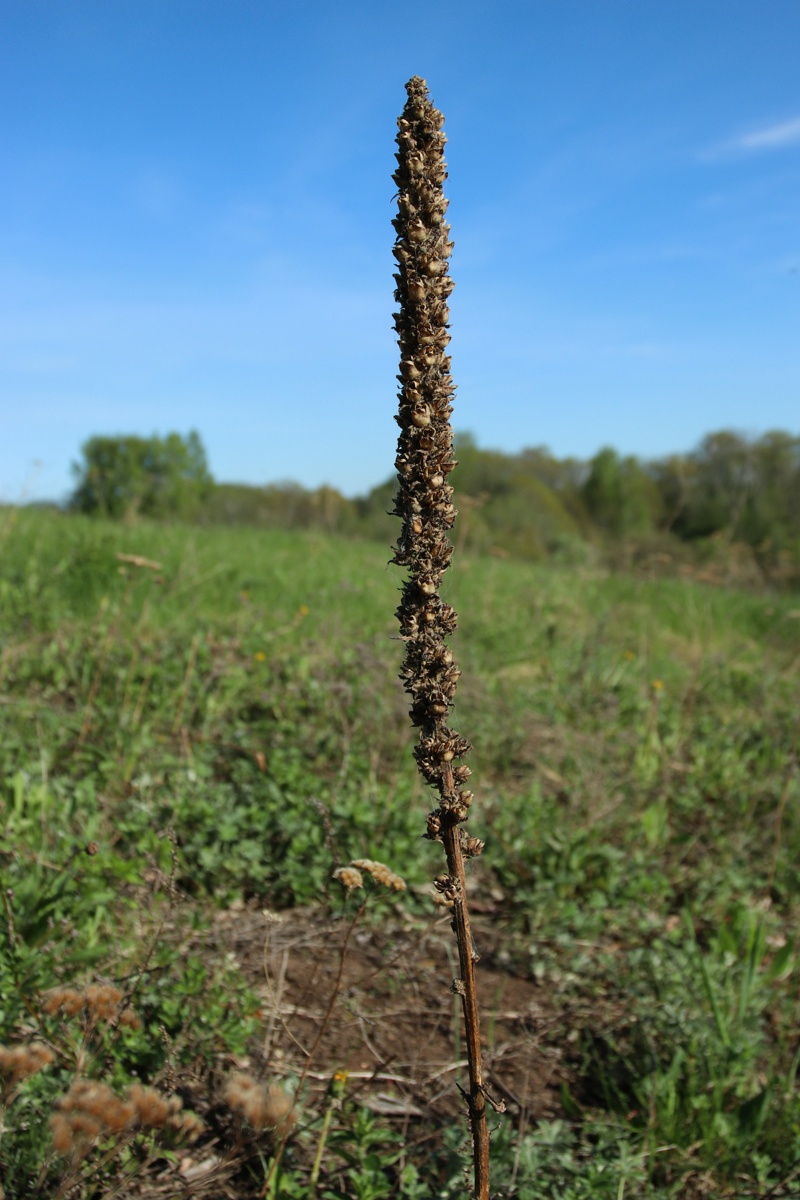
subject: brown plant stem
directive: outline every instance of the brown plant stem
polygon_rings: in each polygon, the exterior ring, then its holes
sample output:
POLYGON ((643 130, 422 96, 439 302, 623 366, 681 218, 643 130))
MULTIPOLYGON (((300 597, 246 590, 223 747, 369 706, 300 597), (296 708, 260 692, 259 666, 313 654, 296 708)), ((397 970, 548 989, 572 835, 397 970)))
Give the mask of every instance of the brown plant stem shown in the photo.
POLYGON ((422 777, 438 791, 438 807, 428 815, 426 838, 444 843, 448 870, 433 882, 452 911, 461 973, 452 986, 462 1000, 470 1084, 466 1097, 472 1134, 475 1189, 477 1200, 489 1200, 489 1141, 482 1070, 479 1017, 474 966, 477 959, 470 931, 464 859, 481 853, 483 843, 460 828, 468 817, 473 794, 463 788, 472 771, 461 760, 471 745, 447 724, 460 671, 445 640, 456 629, 457 613, 440 596, 441 581, 454 549, 447 535, 457 516, 447 478, 456 465, 450 419, 454 389, 447 355, 449 310, 447 300, 453 287, 447 268, 451 249, 442 184, 445 178, 443 116, 430 102, 425 81, 416 76, 407 83, 408 100, 398 123, 398 167, 393 177, 398 189, 397 238, 393 252, 398 264, 395 297, 400 306, 395 318, 400 354, 397 469, 400 483, 394 511, 404 522, 392 561, 410 569, 397 613, 406 650, 401 677, 411 700, 411 719, 421 732, 414 753, 422 777))
POLYGON ((486 1099, 483 1085, 480 1022, 475 974, 475 963, 478 957, 474 947, 469 918, 463 857, 457 828, 453 827, 444 833, 443 838, 449 874, 456 881, 460 895, 453 903, 453 923, 459 955, 460 977, 458 991, 462 999, 470 1086, 468 1101, 473 1147, 475 1193, 479 1200, 489 1200, 489 1135, 486 1117, 486 1099))

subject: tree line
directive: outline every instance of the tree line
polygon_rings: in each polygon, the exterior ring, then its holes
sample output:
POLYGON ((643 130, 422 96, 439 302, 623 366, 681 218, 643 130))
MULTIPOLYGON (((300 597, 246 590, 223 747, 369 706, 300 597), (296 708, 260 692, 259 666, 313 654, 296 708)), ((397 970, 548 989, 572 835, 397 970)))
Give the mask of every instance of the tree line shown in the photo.
MULTIPOLYGON (((770 579, 800 582, 800 436, 777 430, 752 439, 730 430, 708 434, 693 451, 652 460, 622 455, 607 446, 588 460, 554 457, 546 447, 527 448, 514 455, 481 448, 469 433, 456 438, 457 468, 453 476, 459 515, 455 537, 475 552, 506 554, 531 560, 554 559, 578 563, 618 555, 623 547, 629 555, 708 556, 732 547, 747 548, 759 570, 770 579)), ((391 542, 397 533, 397 521, 390 516, 396 484, 393 477, 361 497, 347 498, 329 485, 311 490, 291 482, 258 486, 214 482, 199 434, 189 435, 93 437, 82 446, 82 460, 73 467, 77 484, 68 504, 73 511, 129 520, 137 517, 319 529, 344 535, 374 537, 391 542)))

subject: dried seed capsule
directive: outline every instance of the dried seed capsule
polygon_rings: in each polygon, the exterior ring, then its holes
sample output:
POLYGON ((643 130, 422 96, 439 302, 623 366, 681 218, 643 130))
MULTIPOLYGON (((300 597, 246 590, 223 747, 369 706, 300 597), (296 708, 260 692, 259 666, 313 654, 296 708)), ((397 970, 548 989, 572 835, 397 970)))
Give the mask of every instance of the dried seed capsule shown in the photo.
POLYGON ((404 359, 400 365, 401 379, 417 380, 421 378, 422 373, 416 363, 411 359, 404 359))
POLYGON ((468 836, 462 829, 461 834, 461 845, 462 851, 466 857, 478 857, 483 851, 485 844, 480 838, 468 836))
POLYGON ((426 836, 430 839, 438 839, 441 831, 441 818, 438 809, 428 815, 426 836))

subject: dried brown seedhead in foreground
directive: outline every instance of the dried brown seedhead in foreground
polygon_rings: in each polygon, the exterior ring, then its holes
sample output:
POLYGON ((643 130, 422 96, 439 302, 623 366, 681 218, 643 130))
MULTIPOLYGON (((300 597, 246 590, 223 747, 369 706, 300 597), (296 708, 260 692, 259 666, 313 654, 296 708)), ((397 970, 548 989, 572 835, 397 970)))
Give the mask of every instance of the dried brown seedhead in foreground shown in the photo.
POLYGON ((141 1128, 168 1132, 182 1140, 194 1140, 203 1130, 203 1123, 195 1114, 183 1111, 180 1097, 173 1095, 167 1096, 153 1088, 138 1084, 130 1085, 126 1099, 118 1097, 109 1085, 97 1080, 75 1079, 67 1093, 57 1101, 57 1110, 50 1122, 53 1147, 59 1154, 83 1156, 97 1139, 120 1135, 141 1128))
POLYGON ((333 873, 333 878, 339 881, 348 892, 364 887, 364 874, 370 876, 375 883, 392 891, 405 891, 407 886, 404 879, 390 870, 386 864, 369 859, 354 859, 346 866, 336 869, 333 873))
POLYGON ((227 1082, 224 1093, 225 1101, 233 1112, 245 1118, 254 1130, 274 1129, 280 1137, 289 1132, 298 1119, 293 1098, 278 1083, 262 1084, 246 1072, 235 1072, 227 1082))
POLYGON ((51 1016, 59 1012, 69 1019, 81 1013, 89 1023, 117 1021, 120 1025, 138 1029, 140 1022, 134 1011, 129 1007, 122 1007, 123 993, 111 984, 93 984, 81 989, 66 987, 53 988, 44 995, 42 1001, 43 1011, 51 1016))
POLYGON ((458 762, 472 747, 447 724, 460 671, 445 640, 456 628, 456 613, 438 594, 453 548, 447 533, 457 516, 447 478, 456 465, 450 420, 454 390, 446 348, 450 340, 448 299, 453 287, 447 265, 452 250, 442 185, 445 178, 443 116, 428 99, 425 81, 415 77, 407 84, 408 100, 398 124, 398 167, 393 177, 399 190, 394 253, 399 265, 395 297, 400 307, 394 318, 400 347, 399 439, 396 466, 401 481, 394 509, 403 524, 392 561, 411 570, 397 614, 407 651, 400 676, 411 699, 411 719, 421 729, 415 755, 420 772, 439 792, 439 806, 429 819, 427 836, 439 839, 442 823, 457 824, 467 820, 473 795, 462 788, 471 774, 468 765, 458 762))
POLYGON ((456 516, 448 477, 456 465, 450 420, 454 390, 447 347, 450 341, 448 300, 453 287, 447 268, 452 248, 446 216, 443 116, 429 100, 425 81, 415 76, 407 84, 408 101, 398 122, 396 183, 398 190, 398 214, 393 223, 397 236, 393 252, 397 262, 395 323, 400 351, 397 470, 400 481, 394 510, 403 523, 392 561, 409 569, 397 614, 406 651, 400 675, 410 699, 410 717, 420 733, 414 753, 421 775, 438 793, 438 805, 428 816, 425 837, 444 843, 448 869, 433 881, 441 902, 451 907, 459 954, 460 977, 452 987, 463 999, 470 1086, 467 1096, 472 1130, 476 1196, 481 1200, 489 1198, 488 1135, 474 966, 476 959, 468 917, 464 858, 478 855, 484 844, 460 827, 468 819, 473 796, 465 787, 472 770, 461 760, 471 749, 469 742, 450 727, 449 719, 460 671, 445 640, 456 630, 455 610, 441 598, 440 587, 454 549, 448 535, 456 516))
POLYGON ((51 1064, 55 1057, 52 1051, 42 1043, 32 1042, 11 1047, 0 1045, 0 1094, 9 1087, 13 1088, 19 1083, 51 1064))

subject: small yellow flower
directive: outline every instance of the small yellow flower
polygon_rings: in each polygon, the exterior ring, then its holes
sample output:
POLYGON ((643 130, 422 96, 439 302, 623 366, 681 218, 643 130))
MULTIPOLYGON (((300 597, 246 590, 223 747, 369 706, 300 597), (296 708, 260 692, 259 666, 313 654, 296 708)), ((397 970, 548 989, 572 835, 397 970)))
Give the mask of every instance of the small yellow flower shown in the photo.
POLYGON ((301 604, 298 610, 298 615, 301 617, 305 617, 309 614, 310 610, 308 606, 304 604, 301 604))
POLYGON ((664 682, 660 679, 653 679, 651 682, 651 686, 654 691, 660 691, 664 689, 664 682))
POLYGON ((254 655, 254 661, 261 663, 266 661, 266 654, 262 651, 257 651, 254 655))
POLYGON ((634 651, 628 649, 624 651, 623 656, 624 660, 630 661, 634 660, 636 656, 634 651))
POLYGON ((330 1095, 334 1098, 341 1098, 345 1092, 349 1073, 343 1069, 339 1069, 333 1075, 329 1089, 330 1095))

